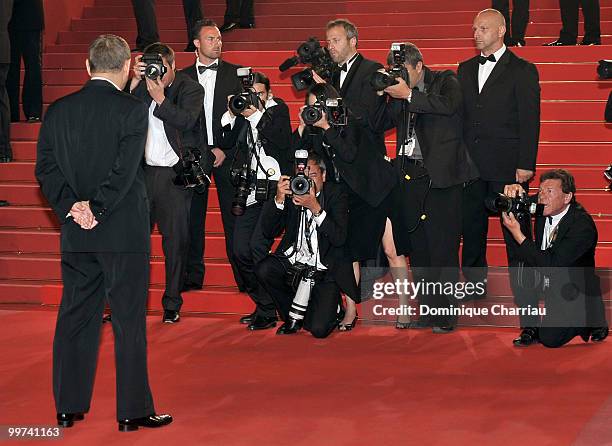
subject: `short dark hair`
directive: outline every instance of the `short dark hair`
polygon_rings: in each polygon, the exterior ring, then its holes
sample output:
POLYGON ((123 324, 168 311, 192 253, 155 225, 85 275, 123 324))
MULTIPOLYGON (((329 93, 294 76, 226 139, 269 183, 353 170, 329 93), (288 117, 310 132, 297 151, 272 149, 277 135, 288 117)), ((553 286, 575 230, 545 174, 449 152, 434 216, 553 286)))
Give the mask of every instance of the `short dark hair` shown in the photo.
POLYGON ((97 37, 90 45, 88 51, 88 60, 91 73, 114 72, 120 72, 126 61, 131 59, 130 48, 126 41, 121 37, 110 34, 105 34, 97 37))
POLYGON ((555 169, 544 172, 540 177, 540 183, 549 180, 560 180, 563 193, 567 194, 571 192, 573 194, 572 198, 572 202, 576 201, 575 200, 576 189, 575 182, 573 175, 568 171, 564 169, 555 169))
POLYGON ((321 170, 323 174, 326 170, 326 165, 324 160, 318 153, 314 152, 310 152, 307 161, 312 161, 316 164, 318 165, 321 170))
POLYGON ((254 83, 259 83, 264 84, 266 91, 269 92, 270 90, 270 83, 269 79, 266 75, 261 72, 254 72, 253 75, 254 83))
POLYGON ((326 26, 326 31, 334 27, 343 27, 346 33, 349 40, 354 37, 358 40, 358 31, 356 27, 352 22, 347 19, 341 18, 329 21, 326 26))
MULTIPOLYGON (((406 63, 415 68, 418 62, 423 62, 423 58, 422 54, 420 50, 417 46, 410 42, 404 42, 404 55, 406 63)), ((392 52, 390 51, 387 57, 387 62, 390 66, 393 62, 392 52)))
POLYGON ((196 22, 193 26, 191 30, 191 38, 194 39, 198 38, 199 35, 202 28, 207 27, 214 27, 218 28, 218 26, 214 20, 210 19, 201 19, 196 22))
POLYGON ((305 101, 306 105, 308 102, 308 96, 312 94, 319 100, 334 99, 340 97, 338 91, 331 85, 327 83, 314 83, 309 89, 305 101))
POLYGON ((167 45, 159 42, 156 42, 149 45, 144 49, 143 54, 160 54, 164 58, 165 58, 169 65, 172 65, 175 59, 175 54, 173 49, 167 45))

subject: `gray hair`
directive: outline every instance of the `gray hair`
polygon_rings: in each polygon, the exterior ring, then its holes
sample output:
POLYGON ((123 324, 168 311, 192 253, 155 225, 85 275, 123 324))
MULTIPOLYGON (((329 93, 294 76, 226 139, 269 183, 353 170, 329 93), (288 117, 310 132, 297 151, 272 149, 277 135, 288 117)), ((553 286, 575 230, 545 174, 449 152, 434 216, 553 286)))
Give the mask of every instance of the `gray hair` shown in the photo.
POLYGON ((349 40, 354 37, 358 40, 358 32, 356 26, 352 22, 347 19, 340 18, 327 22, 326 29, 328 30, 335 27, 343 27, 346 33, 349 40))
POLYGON ((88 59, 91 72, 120 72, 126 61, 131 59, 130 48, 126 41, 121 37, 110 34, 105 34, 97 37, 90 45, 88 51, 88 59))

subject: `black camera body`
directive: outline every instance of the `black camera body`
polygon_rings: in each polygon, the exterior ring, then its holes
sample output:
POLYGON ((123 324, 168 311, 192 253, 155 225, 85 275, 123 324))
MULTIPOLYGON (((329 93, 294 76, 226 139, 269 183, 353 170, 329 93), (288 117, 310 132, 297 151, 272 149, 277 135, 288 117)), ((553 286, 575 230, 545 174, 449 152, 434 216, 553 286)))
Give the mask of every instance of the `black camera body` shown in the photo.
POLYGON ((603 59, 598 61, 597 73, 598 73, 600 79, 602 80, 611 79, 612 77, 612 60, 605 60, 603 59))
POLYGON ((607 191, 612 191, 612 164, 610 164, 610 165, 604 172, 604 176, 610 183, 607 188, 607 191))
POLYGON ((260 99, 253 88, 254 82, 254 76, 250 67, 237 68, 237 75, 241 82, 244 91, 242 93, 232 96, 229 101, 229 108, 234 115, 240 114, 251 106, 259 109, 260 99))
POLYGON ((543 211, 543 205, 537 203, 538 197, 536 196, 529 196, 526 194, 512 198, 500 193, 496 197, 485 200, 486 207, 490 210, 497 213, 512 213, 518 219, 528 218, 532 215, 541 216, 543 211))
POLYGON ((337 70, 337 65, 332 59, 328 49, 321 46, 319 41, 316 37, 311 37, 300 45, 297 50, 297 56, 291 58, 285 61, 279 68, 282 72, 298 64, 309 65, 310 67, 291 76, 293 86, 299 91, 305 90, 315 83, 313 77, 313 71, 326 80, 330 80, 334 71, 337 70))
POLYGON ((163 62, 161 54, 153 53, 146 53, 142 55, 141 62, 146 64, 144 71, 144 76, 152 80, 161 79, 167 73, 167 69, 163 62))
POLYGON ((323 117, 324 112, 327 116, 328 123, 332 126, 337 127, 346 126, 348 122, 348 114, 347 109, 343 102, 343 98, 330 98, 323 100, 321 99, 316 101, 315 104, 307 106, 302 111, 301 116, 305 124, 312 125, 318 121, 323 117))
POLYGON ((381 91, 390 86, 398 84, 398 78, 402 78, 409 86, 410 84, 409 74, 405 66, 405 43, 393 43, 391 47, 391 53, 389 59, 389 66, 385 72, 378 71, 373 73, 370 79, 370 84, 375 91, 381 91))
POLYGON ((290 178, 290 189, 294 195, 304 195, 309 193, 310 188, 314 186, 312 180, 306 176, 305 171, 307 165, 308 155, 308 151, 301 149, 295 151, 295 167, 296 171, 295 175, 290 178))
POLYGON ((193 188, 199 192, 203 192, 207 186, 211 183, 210 175, 213 167, 214 157, 211 152, 209 157, 203 156, 200 150, 196 148, 185 148, 181 159, 175 168, 177 175, 173 181, 175 185, 187 188, 193 188))

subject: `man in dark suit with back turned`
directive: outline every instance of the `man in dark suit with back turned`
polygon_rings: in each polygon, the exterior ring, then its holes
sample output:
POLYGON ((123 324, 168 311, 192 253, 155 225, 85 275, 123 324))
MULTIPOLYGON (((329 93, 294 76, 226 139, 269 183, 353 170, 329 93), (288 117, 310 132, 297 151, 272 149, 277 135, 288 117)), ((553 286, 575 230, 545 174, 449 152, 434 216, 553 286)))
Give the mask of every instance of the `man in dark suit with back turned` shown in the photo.
MULTIPOLYGON (((221 117, 227 109, 228 96, 242 92, 242 85, 236 73, 238 66, 220 59, 222 44, 220 31, 212 20, 204 20, 197 23, 193 31, 194 43, 197 48, 198 57, 195 64, 186 68, 182 71, 201 84, 205 89, 204 106, 205 140, 215 157, 213 174, 218 196, 226 242, 226 252, 232 268, 234 277, 239 287, 242 288, 242 280, 233 258, 232 252, 235 217, 231 212, 231 205, 234 194, 234 187, 231 182, 230 167, 235 148, 220 146, 223 140, 222 135, 221 117)), ((195 193, 192 199, 190 230, 190 246, 185 285, 185 289, 197 289, 202 287, 205 271, 203 262, 205 221, 207 209, 208 189, 203 194, 195 193)))
POLYGON ((122 91, 128 80, 130 65, 130 50, 124 39, 113 35, 101 35, 90 46, 86 63, 91 79, 81 90, 60 99, 50 106, 40 132, 37 150, 36 176, 44 194, 61 223, 62 277, 64 288, 56 326, 53 351, 53 385, 59 426, 70 427, 89 410, 94 381, 103 311, 107 300, 113 312, 112 323, 114 333, 117 388, 117 416, 120 431, 136 430, 140 427, 158 427, 171 423, 170 415, 156 415, 148 380, 146 349, 146 305, 149 277, 149 255, 150 243, 148 203, 143 172, 141 166, 147 133, 147 107, 139 100, 122 91))
MULTIPOLYGON (((470 182, 464 187, 462 271, 469 282, 486 282, 487 272, 486 248, 489 215, 484 204, 485 198, 503 191, 505 185, 512 183, 523 184, 525 189, 535 170, 540 124, 540 91, 538 71, 535 65, 514 55, 504 44, 505 20, 499 11, 488 9, 480 12, 475 18, 473 27, 475 43, 481 54, 460 64, 457 73, 462 88, 464 107, 464 136, 469 152, 479 171, 480 178, 470 182)), ((517 261, 514 254, 517 246, 510 234, 504 229, 509 266, 514 267, 517 261)), ((521 292, 514 286, 513 267, 510 272, 514 293, 521 292)), ((530 231, 529 225, 525 223, 525 231, 530 231)))
POLYGON ((0 162, 10 162, 12 159, 12 153, 10 143, 10 115, 9 100, 6 88, 7 75, 10 67, 10 44, 8 30, 8 24, 12 14, 13 0, 0 1, 0 162))

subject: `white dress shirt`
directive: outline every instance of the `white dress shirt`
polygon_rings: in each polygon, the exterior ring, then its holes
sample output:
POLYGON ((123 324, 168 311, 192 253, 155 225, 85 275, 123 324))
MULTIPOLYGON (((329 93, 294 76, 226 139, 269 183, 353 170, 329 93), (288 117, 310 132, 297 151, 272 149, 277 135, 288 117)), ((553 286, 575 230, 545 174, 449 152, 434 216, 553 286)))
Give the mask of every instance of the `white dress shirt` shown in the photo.
MULTIPOLYGON (((204 101, 205 121, 207 133, 208 145, 212 147, 214 143, 213 124, 213 116, 214 94, 216 82, 217 72, 216 70, 207 70, 200 74, 198 66, 210 66, 202 64, 197 58, 196 65, 196 72, 198 76, 198 80, 205 90, 204 101)), ((219 64, 219 60, 217 59, 210 64, 219 64)))
POLYGON ((162 120, 153 115, 157 103, 152 100, 149 109, 149 121, 145 151, 145 161, 147 165, 163 167, 173 167, 179 160, 179 158, 168 141, 162 120))
POLYGON ((92 77, 91 76, 90 80, 102 80, 106 81, 110 83, 118 90, 122 91, 122 89, 112 81, 110 79, 102 77, 96 76, 92 77))
MULTIPOLYGON (((507 47, 503 44, 502 47, 494 53, 493 53, 497 62, 493 62, 488 60, 483 64, 479 64, 478 75, 478 79, 479 93, 481 92, 483 87, 497 63, 505 52, 507 47)), ((483 56, 485 54, 480 54, 483 56)))
POLYGON ((541 248, 541 250, 545 250, 551 246, 554 240, 553 239, 555 236, 555 231, 558 225, 561 220, 567 213, 570 207, 568 204, 564 211, 554 216, 546 217, 546 221, 543 233, 541 248))
POLYGON ((358 53, 354 53, 349 59, 347 63, 347 71, 341 71, 340 74, 340 88, 342 88, 343 83, 358 55, 358 53))

